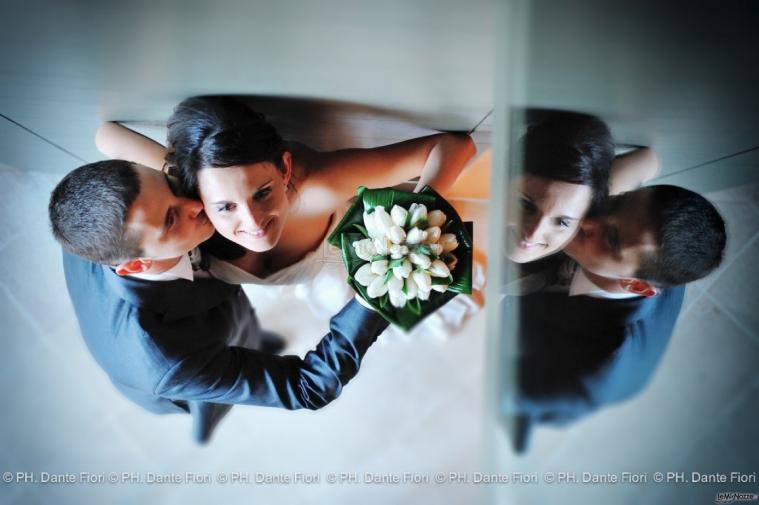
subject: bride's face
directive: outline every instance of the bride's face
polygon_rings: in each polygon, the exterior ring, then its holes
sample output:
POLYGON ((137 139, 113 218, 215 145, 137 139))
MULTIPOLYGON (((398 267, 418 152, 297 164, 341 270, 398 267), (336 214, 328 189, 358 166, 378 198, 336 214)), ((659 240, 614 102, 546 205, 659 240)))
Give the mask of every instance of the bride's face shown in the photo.
POLYGON ((589 208, 592 194, 589 186, 574 184, 527 174, 516 179, 511 187, 508 228, 507 233, 507 253, 510 260, 519 263, 527 263, 552 254, 562 249, 577 233, 581 219, 589 208))
POLYGON ((272 163, 266 162, 219 168, 204 167, 198 174, 199 192, 208 217, 218 232, 226 238, 252 251, 263 252, 271 249, 279 242, 288 214, 290 204, 287 193, 287 186, 290 176, 290 164, 289 153, 285 153, 284 159, 285 170, 281 171, 272 163))

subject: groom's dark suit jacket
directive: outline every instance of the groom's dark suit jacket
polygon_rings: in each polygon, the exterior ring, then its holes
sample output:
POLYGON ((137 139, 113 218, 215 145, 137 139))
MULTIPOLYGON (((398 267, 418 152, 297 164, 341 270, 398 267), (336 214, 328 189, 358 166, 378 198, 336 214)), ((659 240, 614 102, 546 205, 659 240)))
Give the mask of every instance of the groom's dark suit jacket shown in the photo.
POLYGON ((331 320, 329 333, 302 359, 296 356, 279 356, 246 348, 229 346, 227 342, 236 334, 249 335, 258 332, 257 320, 248 299, 240 287, 211 279, 183 280, 156 282, 118 276, 110 268, 64 253, 64 268, 68 289, 86 343, 95 359, 122 393, 141 406, 155 413, 186 411, 185 401, 196 400, 217 403, 258 405, 291 409, 319 409, 340 395, 343 386, 358 372, 362 356, 388 324, 382 317, 353 301, 331 320))
POLYGON ((540 423, 564 425, 579 419, 603 406, 630 398, 645 387, 660 362, 671 336, 682 305, 685 286, 663 289, 658 296, 623 299, 603 299, 543 291, 519 297, 519 352, 516 365, 516 391, 504 398, 503 409, 510 415, 516 415, 518 419, 515 443, 517 449, 526 445, 530 427, 540 423))

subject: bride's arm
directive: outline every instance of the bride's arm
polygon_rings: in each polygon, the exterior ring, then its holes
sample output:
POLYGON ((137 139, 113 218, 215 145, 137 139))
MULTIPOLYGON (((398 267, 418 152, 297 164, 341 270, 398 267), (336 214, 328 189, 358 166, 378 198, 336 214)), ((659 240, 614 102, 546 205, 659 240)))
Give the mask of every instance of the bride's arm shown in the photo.
POLYGON ((436 141, 430 151, 421 173, 415 191, 420 191, 424 186, 428 185, 432 187, 440 194, 452 186, 466 165, 476 154, 476 146, 469 135, 459 134, 444 134, 436 137, 436 141))
POLYGON ((324 186, 328 187, 338 200, 344 201, 353 196, 358 186, 373 188, 394 186, 420 176, 416 189, 420 190, 425 185, 429 185, 439 192, 443 192, 452 185, 466 164, 476 152, 474 143, 469 135, 444 133, 410 140, 386 146, 369 149, 348 149, 321 153, 313 152, 307 161, 310 177, 320 181, 324 186))
POLYGON ((653 178, 658 174, 660 165, 659 160, 651 148, 640 148, 626 154, 622 155, 616 157, 612 164, 610 176, 610 187, 609 194, 614 195, 639 188, 645 182, 653 178))
POLYGON ((110 159, 121 159, 135 162, 162 171, 166 153, 166 148, 153 140, 114 122, 107 122, 100 126, 96 132, 95 141, 98 150, 110 159))

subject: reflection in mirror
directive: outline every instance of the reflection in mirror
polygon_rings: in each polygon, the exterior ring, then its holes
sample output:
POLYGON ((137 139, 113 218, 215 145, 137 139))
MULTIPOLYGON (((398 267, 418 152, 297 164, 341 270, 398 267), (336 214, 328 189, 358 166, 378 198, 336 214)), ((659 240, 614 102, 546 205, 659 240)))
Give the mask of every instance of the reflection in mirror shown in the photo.
POLYGON ((509 196, 512 206, 506 252, 510 260, 522 265, 517 279, 506 285, 505 305, 519 298, 515 389, 505 393, 504 412, 514 420, 513 443, 516 452, 525 452, 534 425, 567 425, 604 406, 630 398, 641 391, 652 376, 666 348, 682 306, 685 284, 706 276, 720 264, 726 242, 724 221, 712 204, 696 193, 670 184, 635 188, 654 172, 649 168, 650 150, 637 150, 615 159, 610 132, 599 118, 580 114, 559 113, 528 127, 520 141, 524 173, 512 181, 509 196), (616 187, 620 194, 610 195, 608 187, 616 187))
POLYGON ((752 491, 750 480, 730 481, 732 473, 750 475, 757 464, 748 440, 755 439, 757 328, 753 314, 757 223, 756 193, 757 131, 755 93, 743 83, 757 79, 757 70, 742 63, 759 45, 748 24, 759 12, 743 3, 700 5, 683 10, 646 2, 615 4, 590 0, 562 6, 554 2, 530 2, 520 20, 526 27, 519 66, 509 59, 507 73, 522 92, 498 112, 516 117, 528 108, 503 139, 503 151, 510 150, 509 179, 502 187, 509 200, 502 268, 516 273, 504 277, 499 305, 501 330, 490 335, 499 340, 498 393, 494 395, 502 427, 493 469, 538 476, 561 472, 579 482, 587 475, 612 475, 627 485, 608 488, 561 485, 510 488, 498 493, 503 503, 586 502, 636 502, 644 492, 654 504, 713 500, 722 491, 752 491), (544 181, 573 165, 571 153, 608 179, 583 194, 581 180, 544 181), (724 51, 716 52, 699 43, 699 34, 718 32, 724 51), (582 125, 582 118, 591 115, 609 126, 605 136, 582 125), (561 117, 575 117, 574 138, 551 125, 561 117), (672 472, 679 485, 657 486, 655 472, 672 472), (552 131, 552 140, 530 141, 531 133, 552 131), (729 486, 720 485, 714 476, 727 475, 729 486), (704 63, 714 70, 699 80, 704 63), (675 22, 685 13, 690 21, 686 26, 675 22), (701 475, 713 476, 694 485, 701 475))

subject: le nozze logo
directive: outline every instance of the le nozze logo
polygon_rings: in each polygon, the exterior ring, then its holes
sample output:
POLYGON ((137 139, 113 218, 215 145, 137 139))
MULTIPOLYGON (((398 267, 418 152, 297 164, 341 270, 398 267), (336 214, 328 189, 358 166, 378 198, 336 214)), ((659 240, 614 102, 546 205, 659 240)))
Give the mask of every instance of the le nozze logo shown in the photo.
POLYGON ((752 493, 725 492, 723 493, 719 493, 715 499, 715 503, 722 505, 738 502, 755 501, 759 500, 759 495, 752 493))

